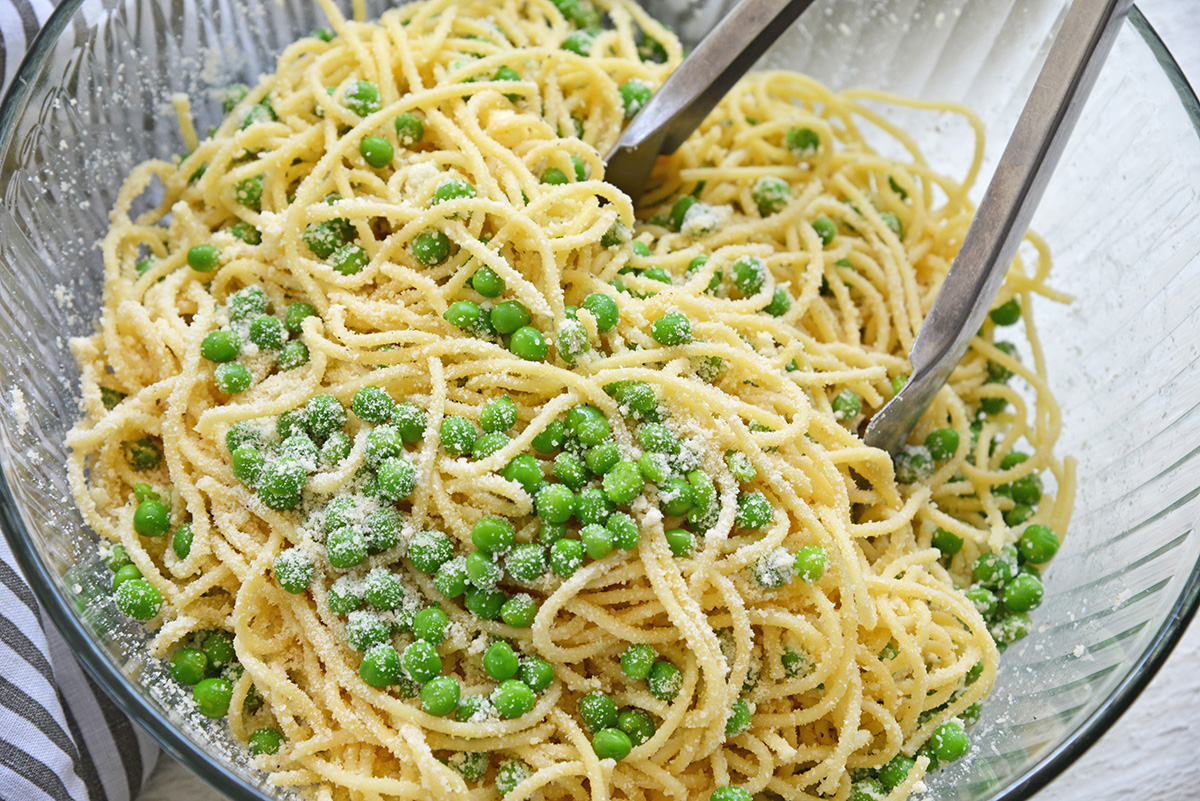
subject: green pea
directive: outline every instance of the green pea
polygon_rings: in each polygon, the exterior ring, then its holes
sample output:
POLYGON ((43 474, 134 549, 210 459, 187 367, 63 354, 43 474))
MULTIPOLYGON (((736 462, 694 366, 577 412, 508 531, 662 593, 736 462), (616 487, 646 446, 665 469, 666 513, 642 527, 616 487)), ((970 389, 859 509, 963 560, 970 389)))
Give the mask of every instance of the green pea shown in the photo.
POLYGON ((484 669, 490 677, 499 682, 513 678, 518 673, 519 661, 511 646, 507 642, 499 641, 490 646, 485 653, 483 659, 484 669))
POLYGON ((832 409, 835 419, 840 420, 850 420, 856 417, 861 412, 862 404, 862 399, 858 394, 851 390, 847 389, 840 392, 832 401, 832 409))
POLYGON ((932 475, 934 467, 933 459, 928 449, 923 446, 907 446, 894 457, 895 474, 897 482, 904 484, 910 484, 927 479, 932 475))
POLYGON ((516 544, 506 555, 505 566, 512 578, 520 582, 529 583, 537 580, 545 573, 546 567, 545 550, 542 546, 531 543, 516 544))
POLYGON ((837 227, 833 220, 826 215, 822 214, 815 219, 812 224, 814 230, 820 238, 824 246, 830 245, 836 237, 837 231, 837 227))
POLYGON ((249 370, 243 365, 232 362, 218 364, 214 372, 214 382, 218 390, 224 394, 229 395, 237 394, 248 389, 252 381, 252 376, 249 370))
POLYGON ((1003 600, 1004 606, 1008 609, 1015 612, 1026 612, 1040 605, 1044 594, 1043 584, 1036 574, 1022 572, 1015 576, 1004 589, 1003 600))
POLYGON ((471 452, 478 433, 474 423, 462 416, 452 416, 444 419, 439 433, 442 447, 449 454, 453 456, 462 456, 471 452))
POLYGON ((751 493, 740 493, 737 503, 736 523, 739 527, 749 529, 758 529, 770 523, 774 517, 775 509, 761 492, 756 491, 751 493))
POLYGON ((182 684, 189 686, 195 685, 205 678, 208 666, 208 658, 202 651, 192 648, 180 648, 173 653, 169 661, 169 669, 174 679, 182 684))
POLYGON ((311 583, 314 573, 314 566, 307 553, 297 548, 290 548, 277 556, 273 564, 273 573, 276 579, 287 592, 297 594, 304 592, 311 583))
POLYGON ((985 553, 978 558, 973 567, 973 578, 980 585, 990 589, 1003 588, 1012 579, 1014 570, 1012 565, 1000 555, 993 553, 985 553))
POLYGON ((998 600, 995 594, 990 590, 982 586, 973 586, 964 593, 966 597, 981 615, 981 616, 988 617, 997 610, 998 600))
POLYGON ((427 682, 437 676, 442 671, 442 661, 434 645, 424 640, 417 640, 405 649, 402 659, 402 670, 412 680, 422 683, 427 682))
POLYGON ((520 301, 505 301, 496 305, 490 312, 490 320, 496 331, 501 334, 511 334, 523 327, 528 326, 531 321, 531 316, 527 308, 520 301))
POLYGON ((201 355, 208 360, 220 363, 232 361, 239 355, 241 348, 241 341, 236 332, 228 329, 222 329, 208 333, 202 341, 201 346, 201 355))
POLYGON ((489 267, 485 266, 477 270, 471 278, 472 287, 481 295, 488 298, 493 298, 501 296, 506 288, 506 282, 502 277, 489 267))
POLYGON ((588 556, 593 559, 602 559, 614 550, 613 537, 606 527, 597 523, 591 523, 583 527, 580 532, 580 539, 588 556))
POLYGON ((867 777, 853 782, 851 786, 851 794, 848 801, 875 801, 883 797, 886 793, 885 789, 880 781, 874 778, 867 777))
POLYGON ((476 523, 472 531, 472 542, 477 548, 488 553, 502 553, 506 551, 513 545, 515 532, 511 523, 503 518, 495 516, 485 516, 476 523))
POLYGON ((695 502, 694 493, 690 484, 684 479, 672 478, 660 483, 659 490, 659 501, 661 509, 665 514, 673 516, 685 515, 691 509, 695 502))
POLYGON ((540 183, 550 185, 563 185, 569 183, 569 179, 566 173, 561 169, 557 167, 550 167, 544 170, 540 178, 540 183))
POLYGON ((888 211, 882 211, 880 216, 887 228, 893 232, 898 237, 903 238, 903 226, 899 218, 895 213, 888 211))
POLYGON ((501 683, 491 696, 492 703, 502 719, 511 719, 518 718, 528 713, 532 710, 536 700, 533 690, 523 682, 517 679, 510 679, 501 683))
POLYGON ((694 538, 693 534, 685 529, 679 528, 667 530, 664 534, 668 546, 673 556, 679 558, 690 556, 694 549, 694 538))
POLYGON ((673 346, 686 344, 692 340, 692 322, 683 312, 668 312, 655 320, 651 327, 651 336, 660 344, 666 346, 673 346))
POLYGON ((388 641, 392 628, 390 624, 381 618, 377 613, 369 611, 354 611, 349 614, 344 630, 347 643, 354 649, 365 652, 374 646, 388 641))
POLYGON ((752 189, 752 196, 761 217, 766 217, 781 211, 787 204, 791 194, 789 185, 778 177, 772 176, 764 176, 756 181, 752 189))
POLYGON ((344 569, 352 568, 362 563, 368 557, 368 548, 365 538, 362 533, 352 527, 347 526, 332 532, 328 535, 326 542, 326 550, 329 561, 335 568, 344 569))
POLYGON ((449 257, 451 250, 451 242, 445 233, 437 229, 427 229, 415 235, 412 245, 412 251, 415 259, 423 266, 430 267, 442 264, 449 257))
POLYGON ((768 314, 775 317, 780 317, 786 314, 791 309, 792 301, 786 290, 778 286, 774 291, 771 300, 762 310, 768 314))
POLYGON ((921 752, 934 757, 940 764, 948 763, 956 760, 965 755, 969 749, 969 739, 961 724, 954 721, 949 721, 938 726, 924 746, 922 746, 921 752))
POLYGON ((963 538, 948 531, 939 526, 934 532, 931 539, 932 545, 940 551, 944 556, 951 557, 958 553, 961 549, 964 543, 963 538))
POLYGON ((455 598, 464 594, 468 587, 468 579, 465 569, 465 563, 455 560, 442 565, 437 571, 433 579, 434 588, 440 593, 450 598, 455 598))
POLYGON ((348 276, 357 274, 369 264, 369 254, 360 246, 353 243, 347 243, 337 248, 332 254, 330 258, 331 265, 335 271, 342 275, 348 276))
POLYGON ((121 585, 129 581, 143 578, 143 575, 137 566, 130 563, 121 567, 116 571, 112 580, 111 586, 113 590, 117 590, 121 585))
POLYGON ((411 147, 423 140, 424 132, 424 124, 419 116, 409 111, 396 117, 394 123, 398 142, 405 147, 411 147))
POLYGON ((255 445, 247 444, 239 447, 231 453, 231 464, 235 479, 248 486, 256 484, 265 464, 265 458, 255 445))
POLYGON ((726 721, 725 732, 727 738, 735 737, 745 732, 751 726, 753 712, 748 702, 743 698, 738 698, 734 703, 726 721))
POLYGON ((585 57, 589 56, 592 47, 594 43, 594 35, 585 30, 577 30, 568 35, 562 44, 562 49, 576 54, 585 57))
POLYGON ((197 272, 210 272, 216 269, 220 258, 220 254, 217 248, 210 244, 201 244, 193 246, 187 251, 186 260, 189 267, 197 272))
POLYGON ((960 441, 959 431, 949 428, 941 428, 933 431, 927 436, 924 443, 934 460, 941 462, 952 458, 958 449, 960 441))
POLYGON ((383 689, 394 683, 401 677, 401 657, 394 647, 388 644, 380 644, 372 647, 365 653, 360 664, 359 671, 360 678, 368 685, 377 689, 383 689))
POLYGON ((652 667, 657 658, 657 654, 653 647, 647 644, 635 644, 626 649, 620 657, 620 663, 623 673, 630 679, 639 681, 648 678, 652 667))
POLYGON ((153 500, 147 500, 140 503, 136 508, 133 519, 133 525, 135 532, 144 537, 158 537, 166 533, 170 527, 170 508, 159 501, 153 500))
POLYGON ((1047 526, 1039 524, 1027 526, 1017 543, 1018 550, 1025 562, 1036 565, 1041 565, 1050 561, 1055 555, 1059 548, 1059 539, 1052 529, 1047 526))
POLYGON ((530 657, 521 661, 518 678, 536 692, 540 692, 549 687, 554 678, 554 671, 549 662, 538 657, 530 657))
POLYGON ((232 694, 232 684, 224 678, 207 678, 197 683, 193 690, 193 699, 201 713, 208 718, 217 719, 224 717, 228 712, 232 694))
MULTIPOLYGON (((987 364, 988 381, 995 383, 1005 383, 1012 377, 1013 373, 1008 367, 999 362, 990 359, 987 364)), ((1010 357, 1017 358, 1016 347, 1011 343, 1002 341, 994 343, 996 348, 1010 357)))
POLYGON ((623 512, 616 512, 609 517, 605 524, 611 535, 615 545, 625 550, 630 550, 638 546, 640 539, 640 531, 635 521, 627 514, 623 512))
POLYGON ((519 454, 508 463, 502 472, 502 476, 507 480, 517 482, 531 496, 535 495, 544 482, 541 466, 537 459, 530 454, 519 454))
POLYGON ((582 564, 585 551, 584 546, 581 541, 563 538, 551 545, 548 561, 551 571, 561 578, 565 579, 570 577, 582 564))
POLYGON ((688 473, 686 477, 692 488, 693 498, 693 505, 688 514, 689 522, 698 525, 710 525, 709 518, 715 512, 716 496, 716 491, 711 477, 699 470, 695 470, 688 473))
POLYGON ((575 504, 575 496, 567 486, 550 484, 538 491, 535 501, 537 515, 545 521, 553 523, 565 523, 574 512, 575 504))
POLYGON ((240 181, 235 185, 235 198, 238 203, 257 212, 261 210, 261 204, 264 176, 260 174, 240 181))
POLYGON ((461 179, 449 179, 439 184, 435 190, 432 200, 432 205, 438 205, 445 202, 451 202, 455 200, 472 198, 476 196, 476 189, 471 183, 461 179))
POLYGON ((620 460, 620 450, 615 442, 606 442, 589 449, 585 456, 584 462, 593 475, 604 475, 614 468, 620 460))
POLYGON ((278 752, 283 742, 283 734, 276 729, 268 727, 264 727, 251 734, 248 741, 248 747, 252 755, 272 755, 278 752))
POLYGON ((1021 307, 1018 298, 1012 298, 989 312, 989 316, 996 325, 1003 326, 1009 326, 1014 324, 1020 320, 1021 316, 1021 307))
POLYGON ((656 726, 652 717, 644 710, 632 708, 628 708, 621 711, 617 717, 617 727, 629 736, 631 743, 634 747, 639 746, 651 739, 656 731, 656 726))
POLYGON ((303 320, 312 316, 317 316, 315 308, 312 305, 302 301, 298 301, 289 305, 285 314, 284 327, 289 331, 294 333, 302 331, 303 320))
POLYGON ((382 424, 389 421, 395 409, 395 404, 391 397, 381 388, 373 386, 364 386, 357 391, 351 403, 351 409, 362 421, 374 424, 382 424))
POLYGON ((726 464, 734 478, 740 482, 748 482, 753 480, 757 473, 755 466, 745 454, 738 451, 727 451, 725 459, 726 464))
POLYGON ((507 599, 501 607, 500 616, 505 624, 517 628, 529 628, 535 620, 538 608, 536 603, 528 594, 520 594, 507 599))
POLYGON ((593 406, 582 404, 571 408, 568 412, 566 418, 566 427, 583 446, 597 446, 610 440, 611 428, 603 413, 593 406))
POLYGON ((123 443, 123 454, 126 461, 134 470, 139 471, 153 470, 162 462, 162 450, 155 440, 149 437, 123 443))
POLYGON ((825 571, 827 558, 825 550, 819 546, 802 546, 797 552, 794 561, 794 571, 800 580, 810 584, 814 583, 820 580, 825 571))
POLYGON ((673 433, 663 424, 650 422, 641 426, 638 432, 639 442, 644 451, 674 454, 679 452, 679 445, 673 433))
POLYGON ((481 551, 475 551, 467 555, 465 563, 468 577, 472 585, 479 589, 493 590, 502 576, 501 569, 491 556, 481 551))
POLYGON ((548 353, 548 344, 543 334, 533 326, 524 326, 513 333, 510 343, 510 351, 522 359, 529 361, 543 361, 548 353))
POLYGON ((382 108, 381 94, 378 86, 368 81, 358 80, 350 84, 343 94, 343 103, 352 111, 361 117, 366 117, 382 108))
POLYGON ((603 490, 607 498, 616 505, 625 505, 633 502, 642 492, 644 485, 644 481, 637 465, 630 461, 620 461, 605 474, 602 483, 603 490))
POLYGON ((629 79, 621 85, 618 90, 621 97, 624 110, 624 119, 631 120, 642 109, 652 96, 652 90, 650 84, 640 79, 629 79))
POLYGON ((589 487, 582 490, 576 498, 574 515, 582 525, 597 524, 603 524, 615 510, 615 507, 603 491, 594 487, 589 487))
POLYGON ((581 307, 593 315, 596 321, 597 329, 602 332, 610 330, 619 323, 619 308, 615 300, 607 294, 597 292, 588 295, 583 301, 581 307))
POLYGON ((878 778, 888 792, 905 781, 915 766, 915 759, 899 754, 879 769, 878 778))
MULTIPOLYGON (((388 550, 396 545, 403 522, 398 512, 392 507, 385 505, 371 513, 367 521, 367 528, 364 535, 367 545, 369 554, 377 554, 388 550)), ((418 539, 420 534, 414 540, 418 539)))
POLYGON ((682 687, 683 681, 683 673, 669 661, 660 659, 653 664, 648 679, 649 690, 654 697, 662 701, 672 701, 678 694, 682 687))
POLYGON ((590 692, 579 699, 577 706, 580 717, 585 726, 591 733, 595 733, 603 729, 617 726, 617 708, 615 703, 609 695, 601 692, 590 692))
POLYGON ((484 431, 490 433, 505 432, 511 429, 517 422, 517 410, 511 397, 505 395, 485 402, 480 414, 480 424, 484 431))
POLYGON ((461 690, 458 679, 452 676, 437 676, 429 681, 422 687, 420 695, 422 707, 428 714, 440 717, 445 717, 455 711, 458 707, 461 694, 461 690))
POLYGON ((532 447, 537 453, 544 454, 553 453, 561 448, 565 441, 566 432, 563 422, 556 419, 550 421, 543 430, 534 436, 531 442, 532 447))
POLYGON ((356 581, 347 575, 339 578, 331 585, 327 595, 327 603, 331 611, 338 615, 347 615, 361 607, 363 600, 356 581))
POLYGON ((765 263, 762 259, 752 256, 742 256, 735 261, 731 270, 735 286, 742 295, 747 296, 757 294, 763 288, 767 274, 767 269, 765 263))
POLYGON ((472 447, 472 457, 477 460, 485 458, 503 449, 510 441, 508 436, 499 432, 491 432, 483 435, 477 438, 472 447))
POLYGON ((818 151, 820 144, 820 138, 817 132, 807 127, 793 127, 786 132, 784 141, 785 147, 798 157, 814 154, 818 151))
POLYGON ((114 544, 106 560, 107 567, 114 572, 118 571, 123 567, 132 563, 124 546, 120 544, 114 544))
POLYGON ((478 617, 489 620, 493 620, 499 618, 502 607, 506 597, 503 592, 491 589, 472 588, 467 590, 464 604, 466 608, 478 617))
POLYGON ((385 138, 374 136, 366 136, 360 141, 359 152, 368 165, 374 168, 382 168, 389 165, 394 160, 394 149, 391 143, 385 138))
POLYGON ((233 224, 230 228, 230 232, 233 236, 246 243, 252 245, 257 245, 261 244, 262 237, 258 229, 246 222, 240 221, 233 224))

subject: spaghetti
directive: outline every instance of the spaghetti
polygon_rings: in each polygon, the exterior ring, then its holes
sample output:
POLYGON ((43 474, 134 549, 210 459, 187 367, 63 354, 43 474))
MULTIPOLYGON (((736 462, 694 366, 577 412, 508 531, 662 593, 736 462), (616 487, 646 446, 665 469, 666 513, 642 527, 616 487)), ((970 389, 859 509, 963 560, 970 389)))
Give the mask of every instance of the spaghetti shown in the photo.
POLYGON ((201 713, 226 718, 275 781, 325 799, 468 798, 491 787, 507 798, 747 798, 760 791, 788 798, 908 797, 928 770, 966 750, 963 728, 993 684, 999 646, 1022 636, 1070 508, 1071 469, 1052 457, 1058 422, 1027 300, 1046 289, 1047 251, 1038 241, 1034 270, 1014 263, 997 308, 897 461, 863 445, 857 431, 907 375, 907 350, 971 220, 965 184, 941 176, 875 108, 896 98, 831 92, 801 75, 765 72, 748 77, 652 177, 643 217, 603 177, 602 154, 682 56, 674 36, 629 2, 423 0, 389 11, 375 24, 346 20, 325 3, 334 30, 295 42, 258 86, 234 93, 222 124, 180 161, 141 164, 122 187, 104 245, 105 303, 96 335, 74 341, 86 415, 71 433, 70 477, 84 518, 111 543, 118 607, 154 626, 151 647, 193 691, 201 713), (886 159, 866 145, 864 128, 890 136, 911 158, 886 159), (1026 361, 993 331, 1024 320, 1026 361), (163 199, 137 217, 130 209, 157 181, 163 199))

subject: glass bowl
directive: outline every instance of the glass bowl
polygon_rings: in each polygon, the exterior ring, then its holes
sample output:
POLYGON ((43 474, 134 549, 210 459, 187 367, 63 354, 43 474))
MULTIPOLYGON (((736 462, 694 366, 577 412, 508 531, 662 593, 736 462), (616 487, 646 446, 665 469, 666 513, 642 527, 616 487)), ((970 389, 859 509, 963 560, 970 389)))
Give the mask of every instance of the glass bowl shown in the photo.
MULTIPOLYGON (((1024 799, 1056 776, 1123 712, 1165 659, 1200 600, 1200 540, 1193 531, 1200 507, 1200 291, 1200 113, 1196 99, 1149 25, 1136 10, 1123 29, 1033 224, 1052 245, 1057 264, 1052 283, 1075 297, 1069 306, 1042 302, 1036 311, 1046 348, 1050 380, 1062 405, 1063 431, 1059 452, 1078 459, 1077 513, 1047 579, 1047 593, 1033 632, 1005 653, 998 685, 974 731, 972 756, 929 779, 937 799, 1024 799)), ((279 799, 289 795, 266 784, 221 726, 179 712, 180 688, 145 651, 142 631, 116 611, 107 590, 109 574, 66 489, 64 437, 77 415, 78 374, 67 338, 91 332, 101 297, 100 240, 118 185, 135 163, 184 150, 169 100, 176 91, 190 94, 200 130, 221 114, 215 88, 262 73, 286 44, 322 25, 316 7, 300 0, 243 3, 220 0, 70 0, 59 7, 27 56, 0 111, 0 336, 7 346, 0 350, 0 521, 38 598, 90 673, 168 752, 232 799, 279 799)), ((991 165, 1013 125, 1065 7, 1063 0, 900 0, 827 0, 818 3, 764 58, 764 65, 804 70, 837 88, 862 86, 970 104, 986 121, 991 165)), ((968 156, 944 115, 914 112, 899 115, 934 164, 959 175, 968 156)), ((648 8, 693 43, 721 16, 723 5, 653 0, 648 8)))

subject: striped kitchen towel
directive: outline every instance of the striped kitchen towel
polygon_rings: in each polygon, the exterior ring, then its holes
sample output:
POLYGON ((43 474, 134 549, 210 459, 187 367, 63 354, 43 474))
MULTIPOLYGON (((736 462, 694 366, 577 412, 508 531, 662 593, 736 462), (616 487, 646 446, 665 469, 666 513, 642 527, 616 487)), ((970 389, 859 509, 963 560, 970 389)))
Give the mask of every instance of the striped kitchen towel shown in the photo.
POLYGON ((0 800, 13 801, 130 801, 135 798, 157 761, 158 750, 148 735, 133 724, 104 694, 73 658, 69 649, 42 612, 14 562, 7 541, 0 536, 0 800))
MULTIPOLYGON (((42 611, 16 565, 6 539, 0 535, 0 801, 133 801, 158 760, 158 750, 151 738, 124 715, 81 668, 42 611)), ((51 0, 0 0, 0 85, 6 88, 39 28, 55 8, 51 0)))

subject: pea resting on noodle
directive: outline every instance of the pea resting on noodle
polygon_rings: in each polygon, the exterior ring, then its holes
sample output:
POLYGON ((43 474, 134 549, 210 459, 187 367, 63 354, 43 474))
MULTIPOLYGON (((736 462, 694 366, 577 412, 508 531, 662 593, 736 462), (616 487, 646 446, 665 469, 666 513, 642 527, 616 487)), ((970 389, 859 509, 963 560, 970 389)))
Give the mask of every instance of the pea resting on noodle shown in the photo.
POLYGON ((224 719, 278 785, 307 787, 315 798, 461 797, 481 787, 515 798, 906 797, 928 771, 967 753, 969 725, 994 681, 998 650, 1024 635, 1071 508, 1072 466, 1053 457, 1059 412, 1046 387, 1029 297, 1047 294, 1048 253, 1036 238, 1034 264, 1015 263, 991 318, 896 462, 862 444, 857 431, 905 380, 909 345, 971 219, 966 186, 940 175, 879 111, 880 103, 922 105, 865 92, 836 94, 802 75, 762 72, 743 80, 676 155, 660 160, 641 210, 603 179, 602 155, 682 56, 672 34, 629 2, 441 2, 405 4, 372 24, 348 21, 326 6, 333 29, 294 43, 256 86, 230 89, 224 120, 182 160, 141 164, 123 185, 104 246, 106 295, 96 334, 75 341, 86 415, 71 433, 70 477, 81 512, 107 540, 118 608, 150 626, 151 644, 205 715, 224 719), (129 209, 155 178, 165 190, 156 209, 134 218, 129 209), (866 145, 866 131, 889 136, 908 157, 888 160, 866 145), (995 338, 998 328, 1022 325, 1019 347, 995 338))

